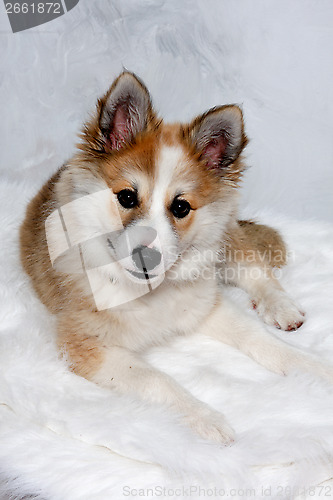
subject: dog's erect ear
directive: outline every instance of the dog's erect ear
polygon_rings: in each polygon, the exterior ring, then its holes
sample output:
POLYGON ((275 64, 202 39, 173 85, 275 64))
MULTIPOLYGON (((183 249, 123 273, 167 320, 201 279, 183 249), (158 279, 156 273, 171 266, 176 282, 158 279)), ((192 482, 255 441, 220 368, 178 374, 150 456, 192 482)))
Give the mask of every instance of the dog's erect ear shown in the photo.
POLYGON ((142 82, 133 74, 128 72, 124 72, 117 78, 108 92, 102 101, 99 125, 102 133, 106 141, 107 149, 112 150, 118 150, 127 143, 131 142, 136 135, 143 132, 154 117, 152 106, 148 90, 142 82))
POLYGON ((196 118, 190 125, 188 130, 190 141, 194 144, 202 159, 206 161, 208 167, 216 169, 227 167, 236 160, 247 143, 247 139, 244 132, 244 127, 242 113, 239 107, 234 105, 228 105, 211 109, 206 113, 196 118))
POLYGON ((137 135, 143 132, 150 126, 154 126, 157 122, 152 105, 148 90, 142 82, 133 74, 129 72, 123 72, 114 82, 108 92, 98 101, 97 110, 97 116, 85 126, 83 133, 84 143, 82 147, 86 152, 90 150, 97 154, 98 151, 105 152, 113 152, 119 150, 133 141, 137 135))

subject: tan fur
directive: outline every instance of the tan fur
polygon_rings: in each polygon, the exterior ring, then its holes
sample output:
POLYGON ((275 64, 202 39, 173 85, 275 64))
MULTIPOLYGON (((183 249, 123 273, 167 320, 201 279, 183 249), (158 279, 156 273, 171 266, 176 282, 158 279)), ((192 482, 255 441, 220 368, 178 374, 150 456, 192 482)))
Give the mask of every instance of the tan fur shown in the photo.
POLYGON ((48 215, 56 208, 55 193, 55 185, 58 181, 61 174, 61 169, 43 186, 38 194, 29 204, 27 210, 25 219, 20 230, 20 239, 21 261, 26 272, 30 277, 37 293, 41 301, 49 308, 52 313, 56 313, 60 311, 73 299, 77 300, 73 284, 69 277, 62 276, 55 272, 52 267, 46 242, 45 227, 45 221, 48 215))
POLYGON ((58 345, 60 350, 68 355, 70 360, 72 370, 79 375, 89 379, 96 373, 103 360, 104 349, 98 331, 98 326, 104 313, 96 312, 90 313, 81 311, 79 313, 70 315, 64 314, 59 317, 58 326, 58 345), (87 330, 92 333, 87 335, 87 330))
POLYGON ((232 261, 238 262, 247 260, 255 262, 259 265, 267 265, 271 267, 281 267, 286 264, 287 256, 286 246, 280 234, 274 229, 270 227, 250 221, 240 220, 237 225, 232 227, 228 236, 228 246, 227 244, 228 258, 232 261))

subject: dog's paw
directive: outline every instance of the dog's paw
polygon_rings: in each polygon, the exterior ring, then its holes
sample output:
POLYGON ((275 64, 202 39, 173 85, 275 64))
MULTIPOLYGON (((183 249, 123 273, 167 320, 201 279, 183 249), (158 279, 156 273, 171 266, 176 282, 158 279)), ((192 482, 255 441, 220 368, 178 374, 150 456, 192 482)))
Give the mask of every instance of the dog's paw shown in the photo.
POLYGON ((270 290, 270 291, 252 300, 252 306, 262 318, 265 323, 276 326, 277 328, 289 331, 297 330, 305 321, 305 313, 301 311, 295 302, 282 290, 270 290))
POLYGON ((205 412, 199 411, 198 413, 194 413, 185 417, 185 421, 188 426, 199 435, 205 439, 219 443, 225 446, 230 446, 234 441, 234 431, 227 422, 224 416, 220 413, 211 409, 205 409, 205 412))

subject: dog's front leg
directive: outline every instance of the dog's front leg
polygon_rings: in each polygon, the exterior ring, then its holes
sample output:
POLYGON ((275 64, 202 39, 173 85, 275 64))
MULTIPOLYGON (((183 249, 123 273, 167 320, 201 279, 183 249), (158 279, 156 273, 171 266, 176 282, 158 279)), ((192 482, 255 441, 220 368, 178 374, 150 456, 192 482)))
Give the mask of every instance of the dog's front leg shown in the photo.
POLYGON ((96 373, 90 379, 100 385, 112 388, 124 394, 133 394, 147 401, 167 405, 172 411, 181 416, 183 422, 204 438, 216 441, 226 445, 233 441, 234 432, 227 423, 223 415, 196 399, 169 376, 157 370, 133 353, 121 347, 110 347, 105 353, 102 364, 96 373))
POLYGON ((244 353, 261 365, 274 372, 284 375, 296 370, 303 370, 321 377, 333 383, 333 367, 327 364, 323 363, 321 359, 301 351, 285 343, 271 334, 257 321, 248 314, 244 313, 233 303, 227 298, 221 297, 221 299, 204 323, 201 326, 200 332, 236 348, 244 353))
POLYGON ((288 331, 295 330, 301 326, 304 321, 304 314, 299 306, 285 291, 274 274, 273 268, 280 268, 287 263, 287 250, 282 238, 276 230, 267 226, 248 221, 239 221, 229 228, 229 235, 227 241, 221 249, 222 260, 219 274, 223 282, 232 284, 241 288, 249 294, 254 308, 266 323, 288 331))
POLYGON ((275 276, 272 268, 266 264, 255 263, 249 264, 245 262, 228 262, 224 269, 224 281, 240 287, 248 293, 252 301, 253 307, 266 323, 287 331, 295 330, 303 324, 306 315, 300 310, 300 306, 287 294, 275 276))
POLYGON ((111 344, 107 339, 107 333, 109 326, 98 319, 98 313, 88 313, 84 312, 76 317, 62 317, 59 322, 58 329, 59 345, 69 358, 74 372, 104 387, 112 389, 124 394, 131 394, 148 402, 157 403, 167 406, 180 417, 183 422, 202 437, 227 445, 233 441, 234 433, 222 414, 216 411, 194 397, 169 376, 159 371, 147 363, 135 353, 123 347, 111 344), (93 334, 86 330, 89 324, 92 331, 99 334, 93 334))

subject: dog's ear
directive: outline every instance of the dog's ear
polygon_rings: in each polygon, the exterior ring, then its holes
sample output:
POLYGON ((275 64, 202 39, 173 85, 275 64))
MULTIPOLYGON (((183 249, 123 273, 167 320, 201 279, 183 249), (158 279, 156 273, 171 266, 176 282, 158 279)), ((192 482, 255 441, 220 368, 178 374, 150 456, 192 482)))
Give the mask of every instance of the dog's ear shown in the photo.
POLYGON ((242 112, 238 106, 234 105, 229 105, 214 108, 193 120, 188 129, 189 139, 209 168, 222 169, 234 163, 247 143, 247 139, 244 132, 244 126, 242 112))
POLYGON ((138 134, 142 133, 149 127, 154 126, 157 122, 153 109, 149 93, 145 86, 133 73, 127 72, 123 72, 113 83, 111 87, 105 95, 98 101, 97 108, 97 115, 94 120, 86 125, 83 133, 83 137, 90 147, 95 152, 99 151, 108 152, 118 151, 132 142, 138 134))

